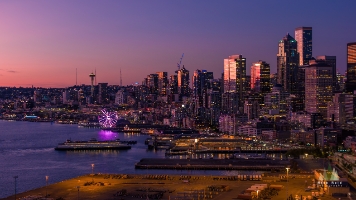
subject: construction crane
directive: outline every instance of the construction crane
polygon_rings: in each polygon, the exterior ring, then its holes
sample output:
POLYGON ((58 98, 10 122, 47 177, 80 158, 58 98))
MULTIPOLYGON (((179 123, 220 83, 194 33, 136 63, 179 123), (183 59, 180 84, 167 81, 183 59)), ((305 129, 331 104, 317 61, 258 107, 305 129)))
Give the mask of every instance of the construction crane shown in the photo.
POLYGON ((185 53, 183 53, 180 59, 179 63, 177 63, 178 70, 180 70, 180 68, 184 54, 185 53))

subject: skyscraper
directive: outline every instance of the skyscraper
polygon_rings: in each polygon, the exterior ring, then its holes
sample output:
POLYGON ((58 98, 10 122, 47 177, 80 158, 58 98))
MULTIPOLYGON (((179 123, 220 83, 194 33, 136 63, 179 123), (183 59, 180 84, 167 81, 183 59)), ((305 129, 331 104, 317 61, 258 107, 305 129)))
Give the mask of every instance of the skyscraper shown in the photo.
POLYGON ((160 75, 156 74, 150 74, 148 75, 146 80, 147 80, 146 86, 150 88, 149 89, 151 94, 158 94, 159 85, 158 80, 158 76, 160 75))
POLYGON ((299 63, 299 55, 297 51, 297 42, 293 37, 288 34, 283 38, 283 39, 279 41, 279 47, 277 57, 277 71, 278 77, 277 82, 283 86, 284 90, 291 94, 295 94, 297 90, 297 75, 299 63))
POLYGON ((161 95, 166 95, 167 93, 168 81, 168 77, 167 72, 156 72, 157 75, 158 73, 158 93, 161 95))
POLYGON ((333 84, 333 92, 337 90, 337 85, 336 68, 336 56, 329 56, 323 55, 325 56, 318 56, 317 55, 316 60, 321 60, 325 62, 331 66, 333 71, 332 70, 333 84))
POLYGON ((312 57, 312 27, 299 27, 295 29, 295 39, 297 42, 297 51, 299 54, 299 65, 308 65, 309 63, 309 61, 312 57))
POLYGON ((237 93, 239 105, 237 106, 242 107, 243 107, 244 99, 244 95, 246 91, 246 58, 243 58, 242 55, 232 55, 225 59, 224 60, 224 93, 237 93))
POLYGON ((193 97, 197 100, 200 92, 201 87, 199 87, 200 85, 199 75, 201 72, 202 71, 198 69, 193 72, 192 81, 192 93, 193 97))
POLYGON ((208 100, 207 102, 208 95, 207 97, 209 86, 210 88, 210 80, 214 79, 213 78, 213 72, 208 72, 205 70, 195 70, 193 76, 192 84, 193 96, 197 102, 196 106, 201 107, 208 107, 208 100))
POLYGON ((190 78, 189 76, 189 72, 186 68, 185 70, 184 64, 183 67, 180 69, 176 71, 177 75, 178 87, 178 95, 179 93, 180 97, 185 96, 189 96, 190 94, 189 82, 190 78))
POLYGON ((309 66, 305 66, 305 109, 309 114, 316 113, 320 113, 324 119, 327 119, 327 112, 328 102, 332 101, 332 94, 333 96, 332 87, 332 67, 323 61, 313 61, 309 66))
POLYGON ((354 43, 348 43, 347 46, 347 73, 346 90, 348 92, 354 92, 352 91, 356 90, 356 42, 352 42, 354 43))
POLYGON ((253 63, 253 64, 251 67, 251 90, 253 90, 257 92, 266 93, 270 92, 270 65, 264 61, 258 61, 260 62, 253 63))
POLYGON ((178 94, 178 80, 177 75, 170 75, 169 82, 169 94, 178 94))

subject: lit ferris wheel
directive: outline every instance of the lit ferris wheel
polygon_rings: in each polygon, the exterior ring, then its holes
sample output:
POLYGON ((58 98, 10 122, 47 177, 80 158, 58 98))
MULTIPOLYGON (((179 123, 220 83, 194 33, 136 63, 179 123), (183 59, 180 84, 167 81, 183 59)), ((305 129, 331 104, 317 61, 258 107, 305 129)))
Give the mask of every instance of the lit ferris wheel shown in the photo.
POLYGON ((100 111, 102 112, 101 113, 98 117, 99 122, 101 127, 106 128, 111 128, 115 126, 118 119, 118 116, 116 112, 110 112, 105 109, 104 109, 100 111))

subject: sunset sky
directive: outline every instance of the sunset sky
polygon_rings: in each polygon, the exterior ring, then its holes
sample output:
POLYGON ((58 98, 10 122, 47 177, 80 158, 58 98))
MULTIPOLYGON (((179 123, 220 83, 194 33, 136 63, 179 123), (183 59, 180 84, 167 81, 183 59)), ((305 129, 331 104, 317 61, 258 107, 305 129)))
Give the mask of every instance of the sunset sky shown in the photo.
POLYGON ((327 0, 270 1, 254 0, 213 0, 144 0, 140 1, 108 0, 103 1, 81 0, 43 0, 23 1, 1 0, 0 5, 0 86, 65 87, 75 85, 77 68, 78 74, 78 84, 90 84, 89 74, 96 69, 98 82, 106 82, 112 85, 119 84, 120 68, 122 72, 123 84, 126 85, 142 81, 148 74, 166 70, 170 76, 177 68, 180 57, 184 53, 182 62, 191 73, 196 69, 204 69, 214 72, 214 78, 220 77, 223 70, 223 59, 233 54, 242 54, 247 60, 248 73, 252 63, 262 59, 271 64, 272 72, 276 72, 276 56, 279 42, 288 32, 294 37, 294 28, 301 26, 313 26, 313 56, 324 55, 337 56, 337 71, 344 73, 346 68, 346 43, 356 41, 356 0, 335 1, 327 0))

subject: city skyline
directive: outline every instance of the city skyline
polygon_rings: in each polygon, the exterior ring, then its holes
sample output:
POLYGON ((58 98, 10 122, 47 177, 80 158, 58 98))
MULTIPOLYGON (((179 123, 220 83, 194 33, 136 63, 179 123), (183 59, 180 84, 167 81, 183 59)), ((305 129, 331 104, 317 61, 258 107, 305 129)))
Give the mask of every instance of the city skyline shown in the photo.
POLYGON ((108 1, 104 3, 94 1, 78 2, 63 1, 59 2, 36 1, 31 3, 24 1, 1 1, 0 6, 0 26, 3 30, 0 36, 0 86, 47 87, 64 87, 76 85, 76 71, 78 71, 78 84, 90 85, 89 74, 96 70, 97 83, 104 82, 114 85, 120 85, 120 69, 122 73, 123 86, 141 81, 149 74, 157 72, 168 72, 168 76, 174 74, 183 52, 182 65, 191 72, 197 69, 204 69, 214 73, 214 78, 220 77, 224 67, 224 59, 231 55, 241 54, 246 59, 247 71, 249 75, 251 64, 263 60, 270 64, 272 74, 277 71, 278 42, 289 32, 293 38, 296 27, 313 27, 313 57, 324 55, 337 57, 336 70, 344 75, 347 64, 347 43, 355 42, 356 27, 350 27, 347 20, 356 17, 352 10, 356 2, 350 1, 344 3, 330 2, 326 4, 319 1, 308 2, 308 8, 302 2, 292 7, 276 2, 246 2, 226 1, 220 2, 208 1, 203 3, 186 1, 168 2, 163 1, 149 2, 142 1, 124 2, 108 1), (226 5, 242 8, 235 12, 228 11, 226 5))

